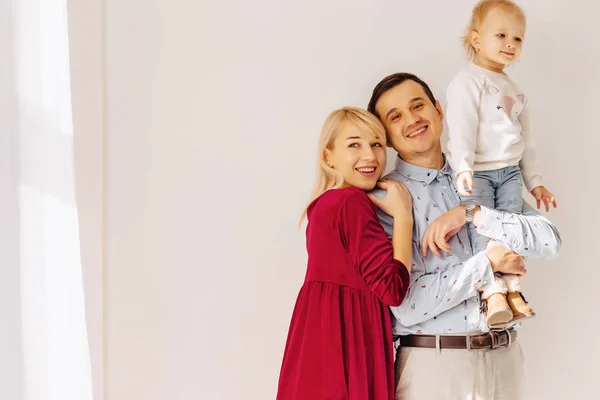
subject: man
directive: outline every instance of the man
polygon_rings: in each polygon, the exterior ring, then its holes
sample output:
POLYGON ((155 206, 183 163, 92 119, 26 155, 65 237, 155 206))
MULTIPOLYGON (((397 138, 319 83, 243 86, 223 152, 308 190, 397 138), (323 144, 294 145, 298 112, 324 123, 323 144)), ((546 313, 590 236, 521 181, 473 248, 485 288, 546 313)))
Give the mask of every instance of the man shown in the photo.
MULTIPOLYGON (((562 244, 557 229, 545 218, 524 202, 522 215, 499 212, 470 203, 460 204, 452 170, 446 162, 441 149, 440 138, 443 128, 443 111, 427 84, 412 74, 400 73, 387 77, 375 87, 368 109, 380 119, 386 130, 389 143, 399 154, 394 171, 386 176, 405 185, 413 197, 414 228, 413 237, 413 260, 410 289, 401 306, 392 308, 395 335, 400 337, 400 346, 397 355, 397 371, 399 378, 396 393, 397 399, 506 399, 517 400, 523 398, 524 382, 523 357, 514 325, 504 330, 490 332, 480 311, 479 287, 493 281, 494 272, 524 275, 523 257, 548 258, 556 256, 562 244), (475 253, 465 223, 473 223, 479 234, 503 243, 507 247, 497 246, 475 253)), ((393 218, 379 211, 380 219, 389 237, 392 231, 393 218)), ((385 196, 380 190, 377 197, 385 196)))

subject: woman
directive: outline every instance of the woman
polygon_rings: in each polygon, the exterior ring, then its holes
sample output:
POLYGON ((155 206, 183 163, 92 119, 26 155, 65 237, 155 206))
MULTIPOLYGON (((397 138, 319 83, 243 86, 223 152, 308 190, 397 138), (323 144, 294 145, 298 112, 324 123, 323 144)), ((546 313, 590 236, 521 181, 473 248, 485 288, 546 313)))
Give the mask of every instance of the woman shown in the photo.
POLYGON ((370 400, 394 399, 394 376, 392 330, 388 307, 400 305, 408 287, 412 252, 412 204, 410 194, 400 183, 389 181, 377 182, 385 169, 385 131, 377 118, 363 109, 348 107, 330 113, 323 127, 319 141, 317 174, 313 198, 303 215, 308 217, 307 236, 308 262, 306 277, 297 299, 290 327, 279 380, 277 400, 370 400), (369 199, 395 219, 392 245, 387 239, 369 199), (379 199, 365 193, 377 186, 388 190, 385 198, 379 199))

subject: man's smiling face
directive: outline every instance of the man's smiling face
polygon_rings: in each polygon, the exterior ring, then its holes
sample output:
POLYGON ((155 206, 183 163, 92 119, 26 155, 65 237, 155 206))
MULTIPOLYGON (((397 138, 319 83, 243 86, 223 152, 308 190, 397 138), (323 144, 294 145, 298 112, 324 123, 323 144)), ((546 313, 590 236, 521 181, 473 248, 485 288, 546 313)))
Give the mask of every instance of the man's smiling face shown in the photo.
POLYGON ((440 139, 443 129, 443 114, 439 102, 433 104, 420 84, 412 80, 407 80, 385 92, 379 99, 375 107, 381 121, 386 129, 389 144, 397 151, 404 160, 409 160, 433 151, 441 151, 440 139))

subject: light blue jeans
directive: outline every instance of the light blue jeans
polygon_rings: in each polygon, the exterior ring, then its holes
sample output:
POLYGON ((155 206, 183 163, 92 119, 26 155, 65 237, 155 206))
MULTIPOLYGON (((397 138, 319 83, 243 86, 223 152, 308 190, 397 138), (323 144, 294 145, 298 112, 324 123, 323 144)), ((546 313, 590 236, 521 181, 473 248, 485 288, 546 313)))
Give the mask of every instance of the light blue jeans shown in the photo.
MULTIPOLYGON (((521 214, 523 205, 522 195, 523 181, 521 171, 519 166, 510 166, 498 170, 480 171, 474 171, 473 178, 473 183, 474 189, 471 196, 461 196, 461 201, 466 202, 475 202, 476 204, 501 211, 506 211, 521 214)), ((473 245, 473 255, 486 248, 489 238, 479 235, 473 225, 469 224, 470 235, 473 245)))

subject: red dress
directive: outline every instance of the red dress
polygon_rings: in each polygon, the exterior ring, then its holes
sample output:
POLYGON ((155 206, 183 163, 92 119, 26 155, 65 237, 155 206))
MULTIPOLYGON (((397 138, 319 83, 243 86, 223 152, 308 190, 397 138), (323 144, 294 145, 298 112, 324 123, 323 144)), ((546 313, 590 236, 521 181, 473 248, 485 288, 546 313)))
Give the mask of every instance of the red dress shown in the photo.
POLYGON ((308 207, 307 243, 308 263, 305 281, 299 293, 291 321, 280 375, 277 400, 392 400, 394 396, 393 346, 391 321, 388 306, 399 306, 409 286, 409 273, 402 263, 393 258, 393 250, 366 193, 357 187, 328 190, 308 207))

